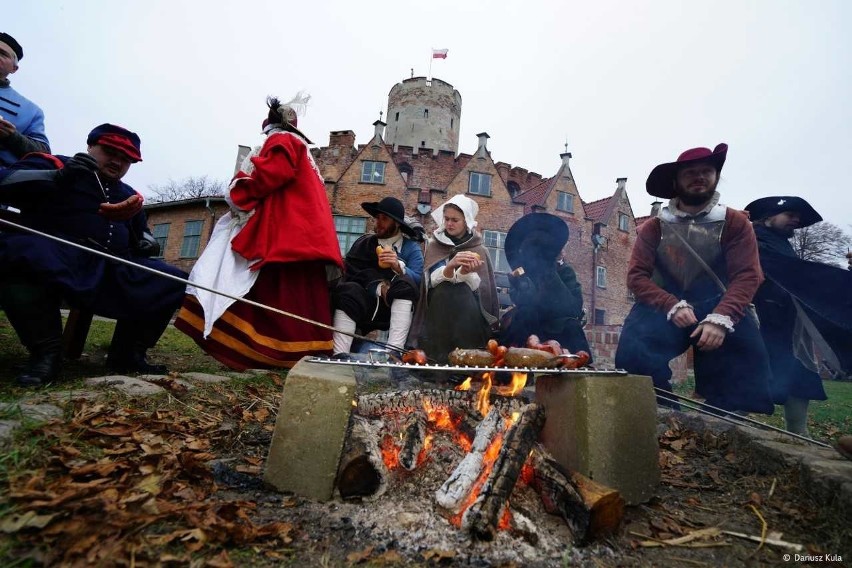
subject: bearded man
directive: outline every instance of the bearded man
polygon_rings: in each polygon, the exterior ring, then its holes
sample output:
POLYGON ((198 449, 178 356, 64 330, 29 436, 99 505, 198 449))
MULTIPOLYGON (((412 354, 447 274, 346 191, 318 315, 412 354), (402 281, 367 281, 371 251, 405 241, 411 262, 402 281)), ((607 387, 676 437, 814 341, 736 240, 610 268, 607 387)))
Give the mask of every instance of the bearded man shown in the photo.
MULTIPOLYGON (((639 227, 628 270, 628 286, 637 301, 625 321, 615 360, 616 365, 632 373, 650 375, 658 389, 671 391, 670 360, 694 346, 695 390, 711 405, 730 411, 772 413, 773 407, 768 388, 770 372, 767 355, 756 322, 745 313, 763 279, 754 232, 746 215, 719 203, 720 196, 716 189, 728 148, 726 144, 718 144, 715 149, 695 148, 683 152, 676 161, 659 165, 649 175, 645 188, 651 195, 669 199, 669 205, 639 227)), ((664 395, 657 401, 670 406, 676 406, 664 395)))
POLYGON ((375 219, 375 232, 359 237, 346 254, 344 279, 333 292, 334 328, 346 333, 334 332, 333 337, 334 355, 349 353, 353 342, 351 335, 358 329, 364 334, 374 330, 388 330, 388 344, 398 348, 404 348, 412 321, 413 310, 417 301, 424 265, 423 253, 417 241, 419 233, 405 221, 405 211, 401 200, 388 196, 377 202, 363 202, 361 207, 375 219))

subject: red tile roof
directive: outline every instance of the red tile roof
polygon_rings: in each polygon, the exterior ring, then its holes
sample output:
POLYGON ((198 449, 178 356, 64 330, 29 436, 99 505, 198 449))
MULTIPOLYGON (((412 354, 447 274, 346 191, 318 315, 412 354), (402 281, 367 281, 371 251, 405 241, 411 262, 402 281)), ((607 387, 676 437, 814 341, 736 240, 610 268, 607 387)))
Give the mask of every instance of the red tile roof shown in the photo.
POLYGON ((587 217, 597 220, 602 220, 608 211, 612 197, 608 197, 592 202, 583 204, 587 217))

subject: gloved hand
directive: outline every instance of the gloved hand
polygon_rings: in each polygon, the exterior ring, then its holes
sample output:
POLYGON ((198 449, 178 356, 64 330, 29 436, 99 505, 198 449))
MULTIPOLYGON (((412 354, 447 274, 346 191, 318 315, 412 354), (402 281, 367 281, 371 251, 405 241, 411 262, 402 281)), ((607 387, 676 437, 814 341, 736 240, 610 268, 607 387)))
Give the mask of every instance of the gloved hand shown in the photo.
POLYGON ((148 257, 152 257, 159 256, 161 248, 159 243, 150 232, 144 231, 141 238, 136 243, 134 247, 134 252, 137 256, 148 257))
POLYGON ((143 199, 137 194, 136 194, 117 204, 109 203, 102 203, 99 208, 98 213, 104 217, 112 221, 125 221, 130 219, 141 211, 143 206, 143 199))
POLYGON ((98 163, 95 158, 86 153, 81 152, 76 154, 66 162, 63 168, 58 171, 57 175, 58 181, 65 183, 73 183, 85 175, 96 172, 99 167, 98 163))

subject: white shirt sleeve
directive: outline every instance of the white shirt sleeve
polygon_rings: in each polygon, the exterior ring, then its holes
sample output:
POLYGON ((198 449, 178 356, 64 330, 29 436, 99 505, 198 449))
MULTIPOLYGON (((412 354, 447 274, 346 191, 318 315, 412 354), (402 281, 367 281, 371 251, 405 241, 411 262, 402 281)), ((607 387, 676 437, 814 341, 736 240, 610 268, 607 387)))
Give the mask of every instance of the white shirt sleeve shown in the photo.
POLYGON ((462 274, 459 267, 455 270, 451 278, 446 278, 444 274, 445 265, 433 271, 430 275, 430 283, 432 288, 445 281, 448 281, 455 284, 464 283, 468 285, 473 291, 477 290, 481 283, 481 279, 477 273, 473 272, 466 274, 462 274))

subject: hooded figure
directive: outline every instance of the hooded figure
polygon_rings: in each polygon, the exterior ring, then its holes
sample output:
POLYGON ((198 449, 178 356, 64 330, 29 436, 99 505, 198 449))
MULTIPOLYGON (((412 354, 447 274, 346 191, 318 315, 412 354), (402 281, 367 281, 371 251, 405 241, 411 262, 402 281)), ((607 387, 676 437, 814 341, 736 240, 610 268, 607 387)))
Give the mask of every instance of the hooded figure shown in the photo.
POLYGON ((766 279, 754 299, 761 322, 761 334, 768 352, 772 373, 770 385, 773 402, 784 405, 787 430, 807 436, 807 409, 810 401, 827 399, 818 371, 818 362, 824 362, 834 373, 850 373, 852 367, 852 273, 834 266, 803 260, 797 257, 789 240, 795 229, 801 229, 822 221, 822 217, 804 199, 794 196, 772 196, 755 200, 746 207, 751 217, 758 242, 760 260, 766 279))
POLYGON ((513 271, 509 278, 511 298, 515 306, 507 315, 502 334, 502 342, 509 346, 525 346, 529 335, 538 335, 541 341, 555 340, 573 353, 584 351, 591 353, 583 328, 584 318, 582 289, 573 269, 562 260, 562 250, 568 240, 569 232, 566 222, 560 218, 546 213, 532 213, 521 218, 510 228, 505 241, 506 257, 513 271))
POLYGON ((438 226, 426 246, 424 277, 420 287, 420 297, 408 343, 418 346, 439 363, 447 363, 448 354, 455 348, 484 348, 499 317, 499 310, 493 269, 488 252, 482 244, 481 234, 475 230, 478 205, 474 200, 460 194, 454 196, 432 212, 432 216, 438 226))
MULTIPOLYGON (((232 209, 218 221, 207 247, 192 270, 191 281, 329 325, 331 321, 329 281, 338 277, 342 269, 342 260, 330 206, 322 179, 308 147, 309 141, 296 127, 298 111, 310 98, 299 94, 286 104, 271 96, 267 101, 268 113, 261 126, 267 139, 247 156, 231 182, 226 199, 232 209)), ((313 324, 278 314, 190 286, 175 326, 193 339, 213 357, 233 369, 290 367, 304 355, 329 354, 332 348, 331 332, 313 324)))

